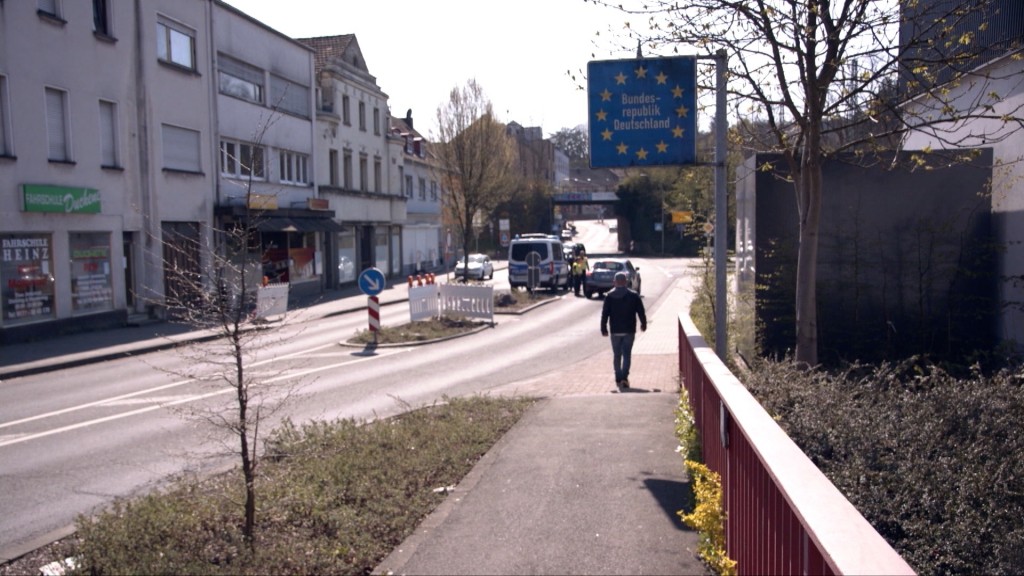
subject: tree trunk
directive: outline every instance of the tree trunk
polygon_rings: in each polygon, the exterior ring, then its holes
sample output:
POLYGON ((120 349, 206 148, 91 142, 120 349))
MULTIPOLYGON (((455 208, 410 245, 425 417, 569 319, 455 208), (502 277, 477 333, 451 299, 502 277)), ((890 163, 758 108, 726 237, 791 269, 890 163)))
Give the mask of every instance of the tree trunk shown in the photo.
POLYGON ((818 354, 816 288, 819 234, 822 193, 822 170, 820 157, 812 153, 804 156, 796 182, 800 210, 799 237, 796 284, 796 340, 795 361, 805 367, 816 367, 818 354))

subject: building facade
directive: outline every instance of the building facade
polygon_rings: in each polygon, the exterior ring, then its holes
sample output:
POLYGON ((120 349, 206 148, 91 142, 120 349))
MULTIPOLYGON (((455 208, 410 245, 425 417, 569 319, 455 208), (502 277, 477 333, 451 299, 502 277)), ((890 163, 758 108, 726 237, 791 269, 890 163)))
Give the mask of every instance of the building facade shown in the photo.
POLYGON ((391 117, 391 137, 395 144, 392 148, 394 158, 399 159, 400 179, 407 202, 407 215, 402 237, 404 269, 402 273, 406 275, 439 270, 444 265, 447 236, 443 234, 442 227, 443 194, 426 139, 415 129, 411 109, 404 118, 391 117))
POLYGON ((354 283, 362 270, 375 266, 391 279, 402 274, 402 228, 406 220, 406 197, 401 193, 402 169, 399 159, 390 157, 388 136, 389 129, 388 96, 377 86, 375 77, 370 74, 355 36, 347 35, 298 39, 315 51, 316 121, 315 147, 318 158, 316 177, 320 195, 336 214, 340 230, 335 233, 335 250, 328 266, 333 274, 330 284, 336 286, 354 283))
MULTIPOLYGON (((96 0, 89 2, 11 2, 0 8, 0 301, 0 340, 29 338, 59 329, 123 324, 130 313, 140 312, 164 294, 164 241, 199 240, 210 235, 214 184, 211 147, 213 109, 209 94, 209 3, 165 0, 137 3, 96 0)), ((198 271, 203 263, 194 259, 185 264, 198 271)))

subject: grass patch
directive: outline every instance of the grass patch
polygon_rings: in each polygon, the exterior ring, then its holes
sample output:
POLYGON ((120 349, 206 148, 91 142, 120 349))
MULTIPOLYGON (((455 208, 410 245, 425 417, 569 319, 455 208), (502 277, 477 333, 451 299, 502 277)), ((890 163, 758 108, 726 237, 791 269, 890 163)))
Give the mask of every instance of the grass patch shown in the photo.
MULTIPOLYGON (((377 332, 376 339, 377 344, 394 344, 424 342, 446 337, 461 335, 489 324, 482 321, 475 321, 459 317, 444 316, 412 322, 396 326, 382 326, 381 330, 377 332)), ((355 336, 348 341, 351 344, 369 344, 374 342, 374 333, 367 329, 358 331, 355 336)))
POLYGON ((81 572, 99 574, 125 573, 134 574, 369 574, 445 497, 445 488, 458 484, 480 458, 531 407, 533 399, 476 397, 455 399, 388 419, 368 423, 349 420, 282 426, 267 442, 260 480, 256 536, 251 551, 241 536, 243 486, 240 473, 227 474, 199 483, 182 483, 167 491, 132 500, 119 500, 107 511, 91 519, 79 518, 77 535, 64 542, 58 557, 77 556, 81 572))

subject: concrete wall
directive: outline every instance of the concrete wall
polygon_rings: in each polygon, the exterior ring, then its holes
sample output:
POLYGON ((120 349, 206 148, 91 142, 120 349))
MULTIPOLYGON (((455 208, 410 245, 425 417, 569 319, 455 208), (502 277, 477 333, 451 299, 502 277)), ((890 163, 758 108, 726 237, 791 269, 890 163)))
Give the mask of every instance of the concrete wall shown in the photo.
MULTIPOLYGON (((825 165, 817 292, 818 300, 819 356, 822 361, 895 359, 921 353, 953 358, 975 350, 989 350, 995 345, 998 306, 996 264, 999 248, 995 242, 987 184, 991 171, 991 150, 984 150, 972 165, 917 171, 864 168, 837 160, 825 165)), ((736 343, 745 354, 784 354, 795 346, 794 308, 798 223, 793 185, 755 168, 772 157, 761 155, 747 160, 738 174, 737 284, 739 317, 745 322, 736 343), (752 349, 755 333, 760 350, 752 349)))

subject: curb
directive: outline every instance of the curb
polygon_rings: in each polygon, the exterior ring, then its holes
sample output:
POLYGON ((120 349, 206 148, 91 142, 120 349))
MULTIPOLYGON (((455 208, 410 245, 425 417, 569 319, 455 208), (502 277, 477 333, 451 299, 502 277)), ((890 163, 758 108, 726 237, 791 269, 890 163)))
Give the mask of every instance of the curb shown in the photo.
POLYGON ((494 328, 495 324, 485 324, 471 330, 465 332, 428 340, 393 343, 380 343, 376 344, 370 343, 354 343, 347 341, 340 341, 338 344, 344 347, 357 348, 362 348, 368 351, 368 353, 377 348, 398 348, 423 345, 446 341, 478 333, 486 329, 494 328))

